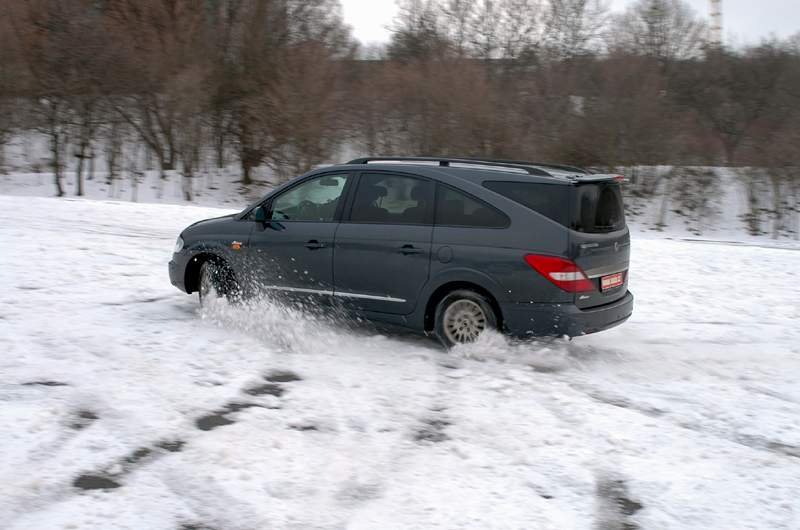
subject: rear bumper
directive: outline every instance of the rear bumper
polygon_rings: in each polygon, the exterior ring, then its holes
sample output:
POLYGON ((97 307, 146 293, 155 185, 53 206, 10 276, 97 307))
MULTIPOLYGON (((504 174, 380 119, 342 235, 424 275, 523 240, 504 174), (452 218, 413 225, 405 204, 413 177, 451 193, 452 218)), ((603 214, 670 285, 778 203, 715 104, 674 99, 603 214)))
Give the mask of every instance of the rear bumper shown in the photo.
POLYGON ((540 336, 561 336, 566 335, 572 337, 603 331, 625 322, 632 315, 634 296, 628 291, 624 297, 612 303, 588 309, 580 309, 572 304, 527 304, 521 303, 501 304, 505 331, 514 337, 525 338, 540 336))

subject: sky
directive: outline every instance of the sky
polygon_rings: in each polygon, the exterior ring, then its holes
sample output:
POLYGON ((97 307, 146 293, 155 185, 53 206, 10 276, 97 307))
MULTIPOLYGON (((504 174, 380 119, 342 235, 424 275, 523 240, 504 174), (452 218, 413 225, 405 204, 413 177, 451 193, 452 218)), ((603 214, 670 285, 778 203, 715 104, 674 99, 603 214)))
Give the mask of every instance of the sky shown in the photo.
MULTIPOLYGON (((772 34, 782 38, 800 32, 800 0, 722 0, 724 33, 726 41, 731 44, 746 44, 756 42, 772 34)), ((345 19, 354 29, 355 36, 363 43, 384 42, 389 39, 389 32, 387 28, 391 23, 397 11, 394 0, 342 0, 345 19)), ((707 18, 709 10, 709 0, 687 0, 698 13, 707 18)), ((621 11, 635 0, 611 0, 611 5, 614 10, 621 11)))

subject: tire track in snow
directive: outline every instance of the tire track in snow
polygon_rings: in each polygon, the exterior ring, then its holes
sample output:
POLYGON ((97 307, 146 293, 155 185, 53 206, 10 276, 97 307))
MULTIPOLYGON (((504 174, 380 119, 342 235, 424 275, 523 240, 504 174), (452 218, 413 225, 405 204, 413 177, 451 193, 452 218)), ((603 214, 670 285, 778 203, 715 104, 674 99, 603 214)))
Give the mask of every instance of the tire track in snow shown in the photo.
MULTIPOLYGON (((355 479, 345 479, 333 484, 331 502, 336 502, 338 518, 344 524, 383 496, 383 492, 393 476, 404 471, 406 461, 431 444, 445 441, 448 422, 445 413, 446 407, 439 404, 436 390, 428 391, 429 386, 438 387, 442 368, 437 364, 441 354, 428 340, 401 336, 389 339, 347 319, 329 320, 284 306, 256 301, 238 306, 221 305, 213 307, 206 315, 225 328, 243 331, 270 345, 277 344, 287 352, 309 360, 319 356, 318 349, 335 351, 337 363, 357 364, 367 361, 371 366, 362 370, 338 370, 324 374, 316 370, 316 382, 327 386, 323 391, 333 390, 337 395, 326 401, 325 422, 337 428, 307 429, 300 421, 297 429, 325 439, 323 451, 350 450, 357 447, 356 454, 370 455, 369 472, 355 479), (353 416, 360 412, 353 396, 338 397, 349 388, 367 388, 374 408, 369 411, 371 421, 390 422, 391 428, 386 431, 370 429, 369 423, 363 425, 353 416), (408 383, 403 390, 387 388, 384 396, 383 378, 396 376, 398 372, 384 368, 401 362, 412 376, 403 377, 408 383), (286 328, 286 319, 302 322, 298 329, 286 328), (389 359, 383 353, 397 354, 401 350, 403 357, 389 359), (403 401, 387 400, 396 393, 403 401), (321 381, 332 374, 334 381, 321 381), (416 370, 408 365, 419 365, 416 370)), ((289 415, 297 404, 313 399, 321 390, 314 388, 315 378, 309 376, 293 402, 289 402, 284 412, 289 415)), ((355 461, 346 466, 358 475, 359 464, 355 461)), ((334 452, 331 457, 342 458, 334 452)))
POLYGON ((668 415, 670 411, 635 401, 622 396, 599 390, 588 385, 573 383, 569 383, 570 387, 582 393, 589 398, 599 403, 618 408, 632 411, 643 415, 649 418, 657 418, 676 427, 736 444, 758 451, 763 451, 782 456, 794 458, 800 458, 800 446, 785 443, 762 436, 742 434, 730 429, 714 429, 698 422, 682 421, 668 415))
POLYGON ((195 515, 194 521, 182 524, 181 528, 212 528, 216 530, 250 530, 258 528, 277 528, 251 504, 231 495, 227 489, 219 484, 214 478, 204 474, 193 473, 187 468, 176 468, 161 474, 161 481, 174 496, 184 502, 195 515))
MULTIPOLYGON (((16 496, 8 496, 3 501, 9 507, 3 519, 11 521, 22 515, 62 502, 84 491, 95 490, 113 491, 124 486, 124 479, 131 474, 170 454, 181 452, 185 446, 203 434, 187 432, 188 436, 180 438, 165 438, 139 447, 94 471, 86 471, 37 491, 24 491, 16 496)), ((67 441, 74 438, 89 425, 101 419, 94 412, 76 408, 73 422, 66 431, 51 442, 37 448, 29 462, 46 462, 58 458, 59 448, 64 447, 67 441)), ((221 426, 236 423, 232 420, 215 424, 206 430, 201 426, 201 421, 205 418, 217 417, 226 418, 231 414, 250 407, 271 408, 260 403, 236 401, 227 400, 227 404, 198 417, 195 424, 196 430, 207 432, 221 426)), ((301 380, 299 376, 285 370, 271 370, 264 377, 271 386, 301 380)), ((257 387, 248 386, 239 392, 255 398, 263 395, 262 385, 257 387)), ((249 528, 245 526, 232 526, 230 530, 236 530, 249 528)), ((22 466, 30 473, 29 465, 22 466)), ((229 527, 216 525, 220 528, 229 527)))

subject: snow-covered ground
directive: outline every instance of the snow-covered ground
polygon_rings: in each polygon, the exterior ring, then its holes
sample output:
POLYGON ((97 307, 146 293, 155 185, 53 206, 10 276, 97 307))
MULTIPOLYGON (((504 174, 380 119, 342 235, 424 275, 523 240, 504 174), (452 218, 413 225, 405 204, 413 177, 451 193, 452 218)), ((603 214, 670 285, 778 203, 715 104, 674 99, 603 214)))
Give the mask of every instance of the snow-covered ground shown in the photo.
POLYGON ((233 308, 221 303, 201 315, 195 300, 170 286, 166 266, 176 235, 189 222, 221 212, 197 207, 0 196, 0 523, 3 529, 90 529, 462 528, 787 528, 800 528, 800 298, 798 249, 634 238, 631 286, 638 299, 632 320, 613 330, 567 342, 509 345, 499 336, 447 353, 425 338, 390 336, 265 304, 233 308))

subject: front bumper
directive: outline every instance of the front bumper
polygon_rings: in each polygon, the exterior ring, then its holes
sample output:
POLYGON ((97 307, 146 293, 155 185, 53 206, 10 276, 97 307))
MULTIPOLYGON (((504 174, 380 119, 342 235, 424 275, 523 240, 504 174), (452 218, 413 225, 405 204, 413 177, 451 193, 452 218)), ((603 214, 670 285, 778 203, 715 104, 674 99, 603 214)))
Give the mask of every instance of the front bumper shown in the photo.
POLYGON ((629 290, 624 297, 612 303, 587 309, 580 309, 572 304, 529 304, 521 303, 501 304, 505 331, 514 337, 525 338, 540 336, 565 336, 573 337, 602 331, 621 324, 632 315, 634 297, 629 290))
POLYGON ((187 292, 185 284, 185 275, 186 267, 189 258, 181 253, 175 253, 168 265, 169 275, 171 283, 183 292, 187 292))

